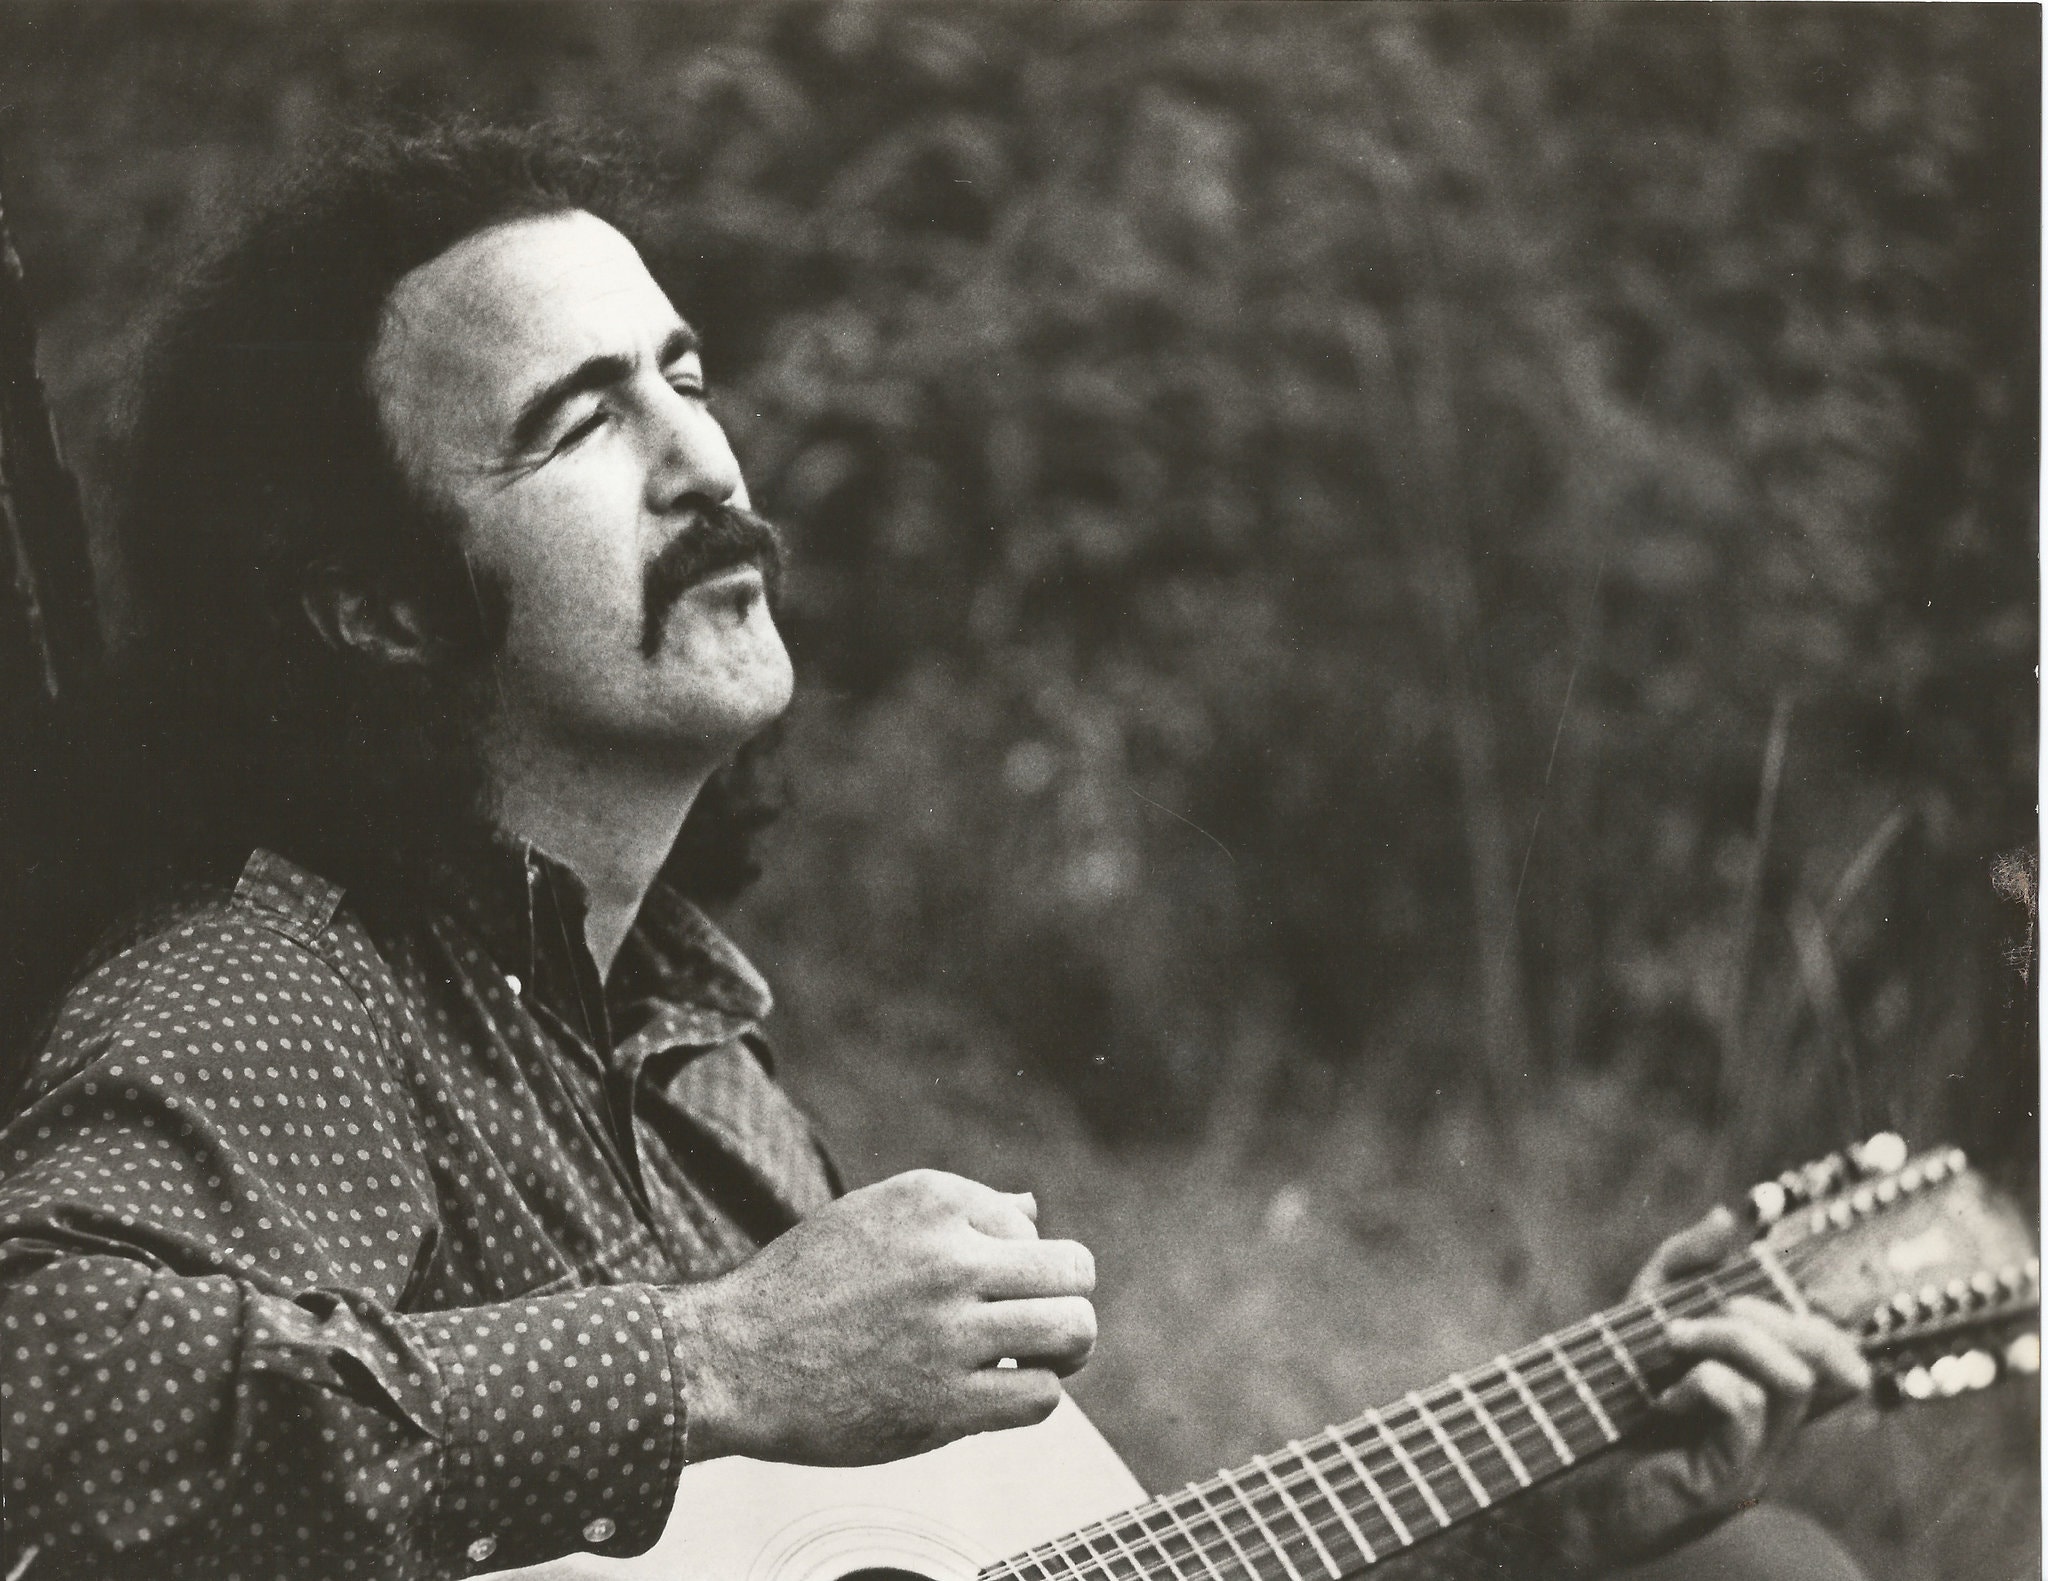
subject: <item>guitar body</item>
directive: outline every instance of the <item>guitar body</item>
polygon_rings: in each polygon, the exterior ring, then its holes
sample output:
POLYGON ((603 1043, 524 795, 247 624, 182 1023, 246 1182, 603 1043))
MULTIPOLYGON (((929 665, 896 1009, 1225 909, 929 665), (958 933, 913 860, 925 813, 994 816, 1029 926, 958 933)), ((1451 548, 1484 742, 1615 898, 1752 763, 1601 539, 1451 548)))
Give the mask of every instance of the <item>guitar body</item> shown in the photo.
POLYGON ((730 1457, 685 1469, 664 1534, 648 1553, 624 1560, 581 1556, 493 1577, 487 1581, 758 1581, 897 1581, 969 1581, 989 1563, 1143 1502, 1146 1493, 1080 1409, 1064 1397, 1052 1416, 1037 1426, 972 1436, 923 1455, 868 1468, 818 1468, 730 1457))

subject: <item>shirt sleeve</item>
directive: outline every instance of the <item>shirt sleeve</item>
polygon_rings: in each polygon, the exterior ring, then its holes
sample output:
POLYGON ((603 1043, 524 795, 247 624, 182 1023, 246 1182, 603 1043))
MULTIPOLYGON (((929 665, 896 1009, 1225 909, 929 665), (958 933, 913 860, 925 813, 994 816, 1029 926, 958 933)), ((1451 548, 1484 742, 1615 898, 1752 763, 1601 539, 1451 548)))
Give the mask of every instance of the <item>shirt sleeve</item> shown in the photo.
POLYGON ((232 917, 196 924, 118 956, 73 993, 31 1080, 32 1102, 0 1137, 0 1424, 4 1425, 7 1573, 33 1550, 22 1581, 59 1577, 447 1576, 511 1568, 586 1548, 619 1555, 643 1551, 661 1534, 682 1462, 683 1406, 668 1319, 653 1287, 576 1289, 468 1309, 408 1313, 404 1299, 433 1254, 438 1212, 378 1023, 337 972, 298 943, 232 917))

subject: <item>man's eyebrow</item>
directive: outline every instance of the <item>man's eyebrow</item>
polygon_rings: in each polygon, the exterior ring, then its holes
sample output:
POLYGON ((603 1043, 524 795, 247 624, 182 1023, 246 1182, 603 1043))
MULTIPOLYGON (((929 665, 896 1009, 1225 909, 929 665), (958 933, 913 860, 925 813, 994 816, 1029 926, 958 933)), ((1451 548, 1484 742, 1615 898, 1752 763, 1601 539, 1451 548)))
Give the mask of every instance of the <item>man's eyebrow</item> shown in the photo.
MULTIPOLYGON (((602 354, 586 359, 524 401, 511 428, 511 445, 515 453, 533 448, 564 404, 580 395, 609 387, 630 378, 635 366, 631 358, 616 354, 602 354)), ((689 325, 678 325, 665 338, 657 356, 661 368, 701 349, 701 338, 689 325)))

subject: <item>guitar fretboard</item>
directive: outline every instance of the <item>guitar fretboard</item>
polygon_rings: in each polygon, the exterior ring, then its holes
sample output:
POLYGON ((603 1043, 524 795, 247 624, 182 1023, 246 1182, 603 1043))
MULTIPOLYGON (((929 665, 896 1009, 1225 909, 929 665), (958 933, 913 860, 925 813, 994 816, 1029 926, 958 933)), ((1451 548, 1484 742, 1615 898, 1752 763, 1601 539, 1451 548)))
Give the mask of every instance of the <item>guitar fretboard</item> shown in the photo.
POLYGON ((1337 1581, 1427 1539, 1615 1444, 1646 1418, 1655 1391, 1673 1370, 1664 1328, 1669 1317, 1709 1314, 1738 1294, 1781 1294, 1783 1275, 1754 1252, 1735 1265, 1625 1303, 1464 1374, 1210 1479, 990 1566, 983 1581, 1060 1581, 1064 1578, 1113 1578, 1117 1581, 1337 1581))

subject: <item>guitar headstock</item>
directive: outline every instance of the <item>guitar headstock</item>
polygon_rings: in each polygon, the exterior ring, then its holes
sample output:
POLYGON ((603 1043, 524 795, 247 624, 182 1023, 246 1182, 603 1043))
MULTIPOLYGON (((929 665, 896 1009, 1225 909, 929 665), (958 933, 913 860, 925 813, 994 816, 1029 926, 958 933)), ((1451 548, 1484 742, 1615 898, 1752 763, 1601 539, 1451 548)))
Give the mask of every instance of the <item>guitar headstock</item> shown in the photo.
POLYGON ((1857 1336, 1878 1373, 1880 1397, 1899 1401, 1941 1398, 1981 1388, 2010 1373, 2033 1374, 2039 1370, 2040 1263, 2034 1231, 2016 1205, 1993 1190, 1957 1149, 1940 1149, 1913 1157, 1898 1136, 1887 1133, 1754 1188, 1749 1197, 1760 1257, 1777 1265, 1811 1307, 1857 1336))

